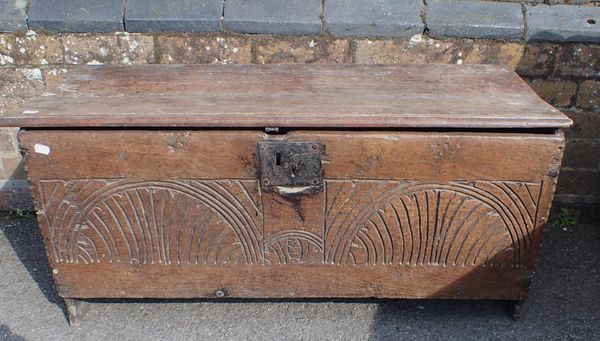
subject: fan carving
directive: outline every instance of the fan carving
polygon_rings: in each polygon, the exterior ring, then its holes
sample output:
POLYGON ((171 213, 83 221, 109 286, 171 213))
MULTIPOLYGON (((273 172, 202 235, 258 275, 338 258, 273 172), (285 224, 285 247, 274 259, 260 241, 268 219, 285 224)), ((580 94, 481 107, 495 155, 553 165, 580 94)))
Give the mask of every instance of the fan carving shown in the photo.
POLYGON ((183 180, 134 182, 125 180, 91 179, 86 180, 44 180, 37 183, 41 201, 41 225, 47 230, 52 243, 49 251, 55 262, 90 264, 94 262, 173 265, 250 264, 269 266, 277 264, 328 264, 340 266, 450 266, 517 267, 523 265, 530 254, 542 182, 485 181, 434 183, 388 181, 326 181, 324 216, 323 235, 301 230, 283 230, 267 236, 263 235, 263 212, 258 181, 224 180, 213 181, 183 180))

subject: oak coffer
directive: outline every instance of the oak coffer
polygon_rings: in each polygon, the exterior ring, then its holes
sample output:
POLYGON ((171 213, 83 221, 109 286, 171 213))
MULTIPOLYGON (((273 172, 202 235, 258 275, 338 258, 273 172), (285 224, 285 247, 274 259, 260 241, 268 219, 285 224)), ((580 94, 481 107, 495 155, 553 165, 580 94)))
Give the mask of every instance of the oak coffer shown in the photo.
POLYGON ((55 88, 0 119, 1 126, 21 127, 19 138, 26 159, 40 227, 59 294, 66 299, 73 314, 77 308, 72 299, 99 298, 176 298, 231 297, 254 298, 355 297, 497 299, 520 300, 526 296, 539 252, 542 228, 547 221, 563 153, 564 140, 561 129, 570 125, 571 120, 539 98, 515 73, 501 66, 461 65, 172 65, 154 66, 89 66, 68 72, 55 88))

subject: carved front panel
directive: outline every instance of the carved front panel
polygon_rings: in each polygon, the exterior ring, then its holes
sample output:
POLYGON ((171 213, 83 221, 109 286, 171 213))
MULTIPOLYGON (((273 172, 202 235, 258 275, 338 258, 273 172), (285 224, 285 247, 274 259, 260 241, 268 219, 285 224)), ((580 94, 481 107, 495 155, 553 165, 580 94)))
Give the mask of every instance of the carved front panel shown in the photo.
POLYGON ((542 227, 546 221, 562 156, 563 135, 551 133, 461 132, 292 131, 276 136, 257 131, 175 130, 116 130, 33 130, 19 133, 20 141, 24 149, 42 231, 60 296, 80 298, 125 297, 185 298, 200 297, 431 297, 521 299, 527 291, 539 251, 542 227), (266 191, 262 191, 258 144, 265 141, 296 142, 317 141, 323 146, 321 157, 323 181, 318 190, 282 183, 266 191))
POLYGON ((130 182, 122 180, 94 180, 48 180, 40 181, 38 185, 43 207, 40 216, 41 222, 48 230, 51 240, 50 254, 56 262, 79 263, 117 262, 136 264, 247 264, 262 263, 263 258, 262 231, 262 213, 257 184, 253 181, 160 181, 130 182))
POLYGON ((498 181, 454 182, 436 184, 415 182, 402 183, 375 181, 363 181, 357 182, 337 181, 328 183, 328 202, 325 241, 325 262, 342 265, 379 265, 392 264, 441 266, 522 266, 529 255, 536 218, 536 211, 542 183, 498 181))
POLYGON ((91 179, 86 180, 41 180, 36 183, 40 204, 39 219, 48 239, 47 250, 55 263, 92 264, 96 263, 155 264, 167 266, 252 265, 268 267, 278 264, 332 265, 342 267, 401 265, 411 267, 472 267, 517 268, 526 264, 530 256, 543 182, 487 181, 452 181, 437 183, 406 181, 326 181, 324 193, 304 194, 261 194, 258 181, 248 180, 190 180, 130 181, 122 179, 91 179))

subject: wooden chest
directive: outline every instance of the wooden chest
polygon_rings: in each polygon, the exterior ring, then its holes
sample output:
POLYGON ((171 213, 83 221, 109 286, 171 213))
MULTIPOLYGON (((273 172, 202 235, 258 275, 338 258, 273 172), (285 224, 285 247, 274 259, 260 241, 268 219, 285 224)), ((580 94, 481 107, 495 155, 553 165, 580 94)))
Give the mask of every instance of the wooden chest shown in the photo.
POLYGON ((68 73, 60 85, 0 120, 1 125, 22 127, 19 137, 26 159, 40 226, 59 294, 66 299, 239 297, 246 298, 357 297, 497 299, 519 300, 525 297, 539 252, 542 227, 546 224, 563 153, 564 140, 561 129, 572 124, 568 118, 536 96, 515 73, 499 66, 416 65, 412 66, 310 65, 218 66, 185 66, 85 67, 68 73))

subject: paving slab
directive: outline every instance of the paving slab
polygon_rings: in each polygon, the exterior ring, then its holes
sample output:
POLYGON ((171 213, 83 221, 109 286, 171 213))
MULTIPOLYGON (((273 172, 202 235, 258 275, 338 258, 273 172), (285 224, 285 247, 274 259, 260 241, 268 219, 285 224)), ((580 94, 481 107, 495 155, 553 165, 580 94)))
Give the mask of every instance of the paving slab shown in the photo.
POLYGON ((288 34, 320 34, 322 23, 320 18, 322 10, 322 0, 233 0, 225 1, 223 29, 230 32, 247 33, 288 34))
POLYGON ((0 0, 0 32, 21 32, 27 30, 26 13, 27 0, 0 0))
POLYGON ((216 32, 221 30, 221 19, 223 7, 223 0, 180 0, 176 1, 154 0, 128 0, 125 15, 125 24, 127 32, 216 32))
POLYGON ((600 43, 600 7, 590 6, 556 5, 552 6, 544 5, 539 5, 535 6, 526 6, 527 11, 526 18, 528 26, 528 40, 566 41, 577 42, 600 43))
POLYGON ((29 28, 33 30, 42 30, 56 32, 116 32, 124 30, 123 21, 126 0, 32 0, 29 13, 28 22, 29 28))
POLYGON ((427 27, 431 36, 436 37, 447 37, 513 40, 519 40, 523 38, 524 30, 524 19, 520 3, 508 2, 437 0, 428 0, 427 27))
POLYGON ((410 37, 416 34, 423 32, 424 26, 421 16, 421 12, 423 5, 422 1, 418 0, 328 0, 326 3, 326 20, 329 32, 337 36, 361 36, 384 37, 410 37))

